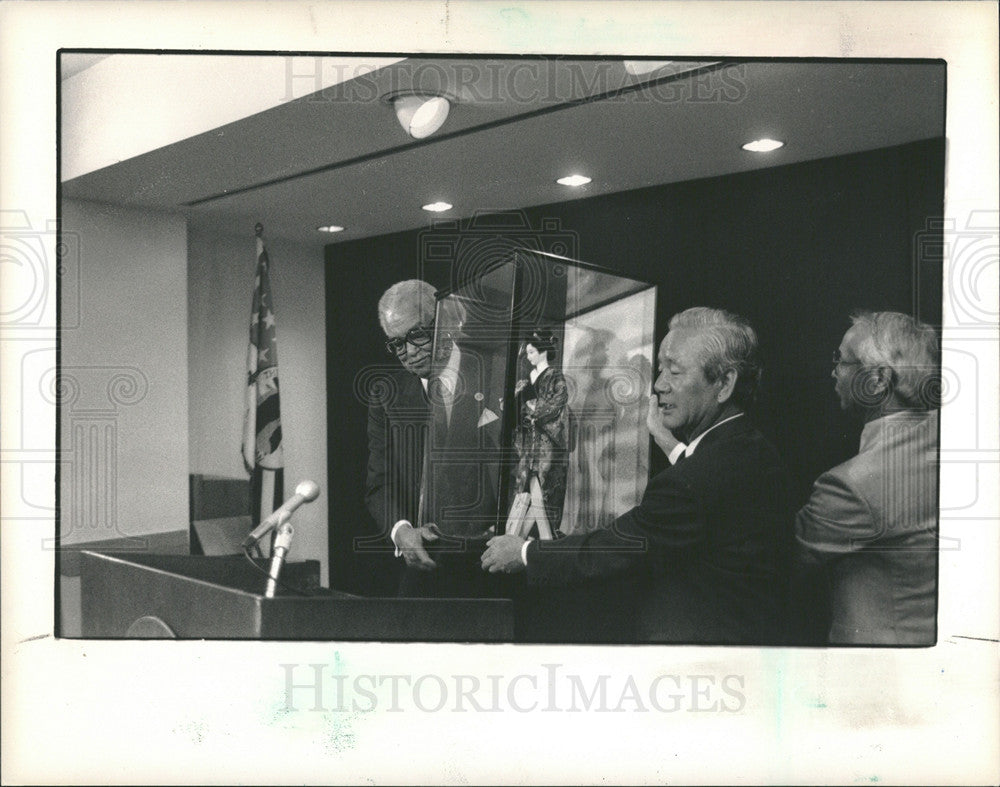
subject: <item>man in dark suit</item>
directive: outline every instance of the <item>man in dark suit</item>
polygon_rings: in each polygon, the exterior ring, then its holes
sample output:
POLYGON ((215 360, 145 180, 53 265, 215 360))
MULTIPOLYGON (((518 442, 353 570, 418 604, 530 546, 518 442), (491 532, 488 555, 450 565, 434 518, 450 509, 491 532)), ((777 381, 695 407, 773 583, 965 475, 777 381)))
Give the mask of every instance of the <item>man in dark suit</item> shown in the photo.
POLYGON ((429 568, 433 563, 422 548, 421 529, 417 528, 422 469, 430 408, 426 392, 431 371, 431 349, 436 300, 433 286, 418 280, 407 280, 394 285, 383 294, 378 307, 380 325, 387 336, 386 349, 400 361, 401 369, 388 372, 372 382, 367 419, 368 457, 365 496, 366 506, 383 533, 389 533, 398 550, 404 550, 408 565, 424 565, 429 568))
POLYGON ((494 357, 462 340, 464 309, 454 296, 443 300, 437 347, 433 346, 437 300, 434 289, 424 281, 408 280, 392 285, 379 300, 378 312, 388 351, 395 354, 404 369, 389 374, 370 403, 368 415, 369 454, 365 498, 370 512, 406 563, 399 593, 409 597, 480 597, 501 595, 499 578, 484 576, 477 562, 490 527, 496 523, 496 490, 490 482, 489 463, 499 463, 499 392, 495 391, 494 357))
POLYGON ((658 353, 659 373, 654 388, 656 409, 648 419, 655 439, 670 454, 671 466, 651 479, 639 505, 618 518, 611 527, 550 542, 528 541, 505 535, 491 539, 481 562, 487 571, 511 573, 526 570, 529 583, 537 585, 565 585, 630 573, 647 575, 637 622, 637 637, 640 641, 699 643, 765 644, 779 642, 792 517, 786 473, 773 446, 749 422, 745 412, 754 397, 760 374, 756 333, 745 319, 718 309, 693 308, 674 316, 658 353))

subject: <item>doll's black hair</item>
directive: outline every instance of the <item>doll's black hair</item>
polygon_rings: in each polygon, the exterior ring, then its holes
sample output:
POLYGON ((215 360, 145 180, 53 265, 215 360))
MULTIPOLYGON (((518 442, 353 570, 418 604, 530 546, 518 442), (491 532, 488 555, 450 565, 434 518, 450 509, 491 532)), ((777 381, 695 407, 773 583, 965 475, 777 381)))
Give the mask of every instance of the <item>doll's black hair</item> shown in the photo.
POLYGON ((527 332, 523 338, 525 345, 530 344, 540 353, 545 353, 548 361, 551 362, 555 360, 556 350, 558 342, 558 337, 550 330, 542 328, 537 328, 527 332))

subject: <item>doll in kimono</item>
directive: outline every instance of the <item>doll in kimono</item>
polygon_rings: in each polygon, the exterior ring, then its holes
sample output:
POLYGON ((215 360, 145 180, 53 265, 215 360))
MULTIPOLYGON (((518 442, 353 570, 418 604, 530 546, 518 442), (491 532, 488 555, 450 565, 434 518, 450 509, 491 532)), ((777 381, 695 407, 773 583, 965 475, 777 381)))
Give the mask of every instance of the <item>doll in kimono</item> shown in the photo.
POLYGON ((518 424, 514 441, 519 460, 515 472, 515 493, 530 493, 533 512, 537 520, 539 536, 553 538, 561 523, 567 481, 569 428, 568 394, 566 381, 560 369, 554 365, 557 339, 551 331, 539 329, 529 333, 522 342, 521 355, 528 365, 528 375, 518 380, 514 391, 518 409, 518 424))

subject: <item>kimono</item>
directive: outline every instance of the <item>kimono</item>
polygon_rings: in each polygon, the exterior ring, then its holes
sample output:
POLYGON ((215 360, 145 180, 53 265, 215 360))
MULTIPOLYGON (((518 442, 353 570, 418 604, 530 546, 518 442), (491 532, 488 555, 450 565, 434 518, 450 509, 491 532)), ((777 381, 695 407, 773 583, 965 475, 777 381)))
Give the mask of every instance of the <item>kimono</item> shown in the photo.
POLYGON ((537 476, 541 489, 546 516, 553 532, 558 529, 561 521, 567 482, 569 426, 568 393, 565 379, 561 371, 550 366, 541 372, 534 383, 528 383, 518 395, 519 421, 514 442, 519 458, 515 473, 515 493, 529 491, 530 477, 537 476), (528 405, 534 401, 533 409, 528 405))

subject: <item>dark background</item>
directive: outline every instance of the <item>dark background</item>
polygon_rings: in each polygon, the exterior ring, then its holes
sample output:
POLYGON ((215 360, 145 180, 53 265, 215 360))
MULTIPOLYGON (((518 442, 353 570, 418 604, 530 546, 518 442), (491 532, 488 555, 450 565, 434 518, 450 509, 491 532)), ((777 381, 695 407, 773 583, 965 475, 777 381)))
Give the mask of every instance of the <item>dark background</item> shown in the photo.
MULTIPOLYGON (((746 315, 757 329, 765 363, 763 386, 755 417, 761 429, 775 441, 793 475, 798 503, 804 502, 815 477, 855 453, 861 426, 841 414, 833 390, 830 361, 855 309, 900 310, 939 326, 941 310, 941 247, 927 231, 943 213, 945 141, 936 139, 880 150, 525 209, 526 221, 544 237, 557 231, 541 230, 544 220, 558 219, 560 234, 575 233, 578 259, 658 284, 656 343, 664 336, 670 315, 694 305, 721 307, 746 315)), ((395 595, 401 561, 388 554, 354 554, 353 537, 376 532, 363 502, 366 449, 366 409, 355 389, 358 376, 367 365, 397 363, 385 353, 375 307, 389 285, 405 278, 424 278, 437 287, 450 286, 454 271, 447 259, 430 262, 422 250, 426 228, 326 246, 329 495, 331 586, 366 595, 395 595)), ((653 449, 652 472, 662 466, 663 458, 653 449)))

